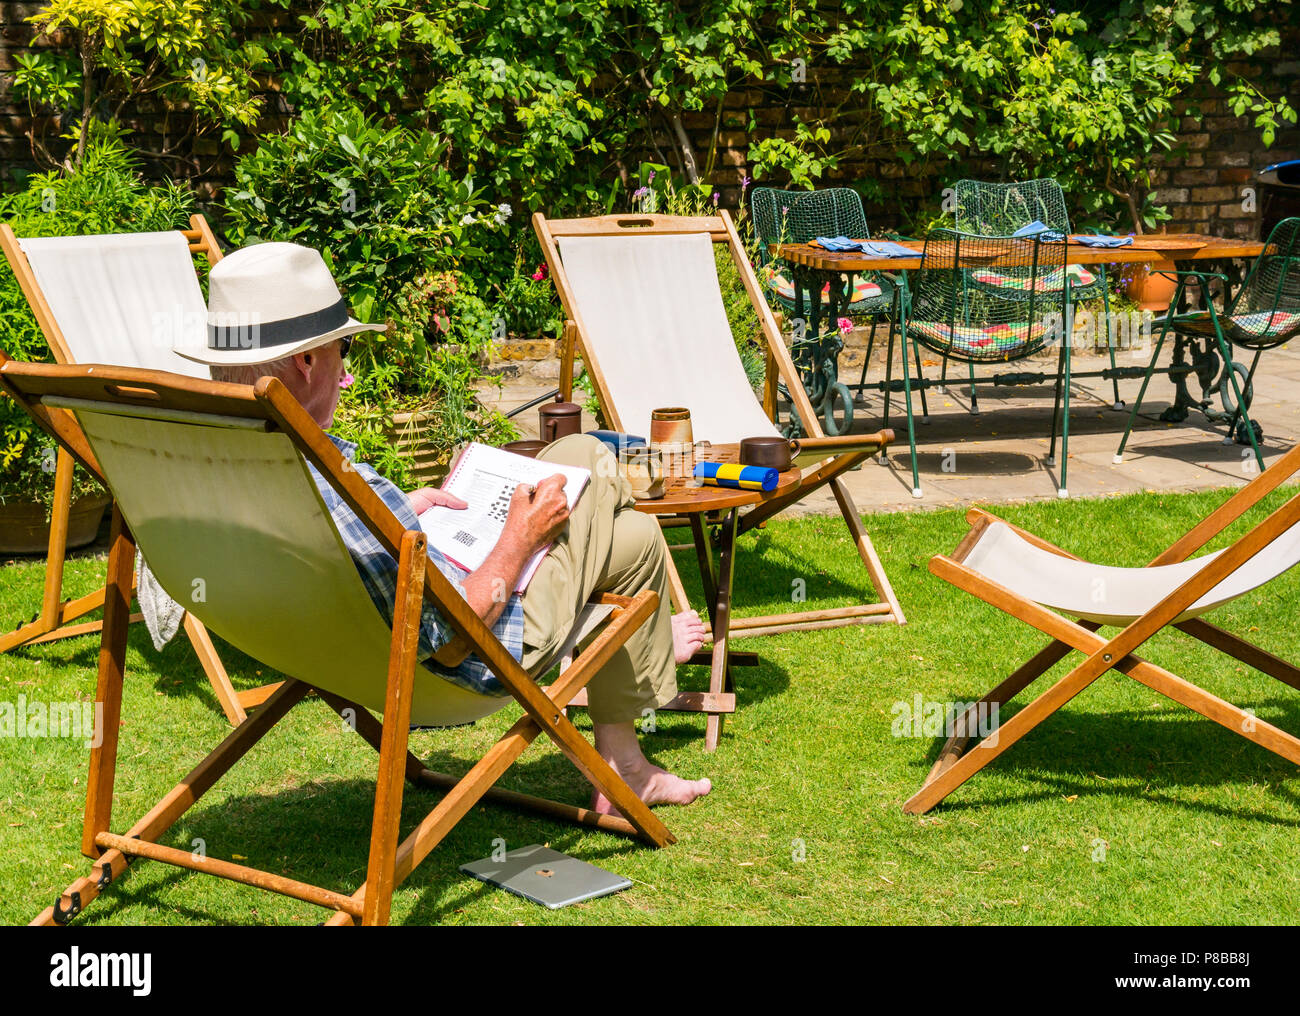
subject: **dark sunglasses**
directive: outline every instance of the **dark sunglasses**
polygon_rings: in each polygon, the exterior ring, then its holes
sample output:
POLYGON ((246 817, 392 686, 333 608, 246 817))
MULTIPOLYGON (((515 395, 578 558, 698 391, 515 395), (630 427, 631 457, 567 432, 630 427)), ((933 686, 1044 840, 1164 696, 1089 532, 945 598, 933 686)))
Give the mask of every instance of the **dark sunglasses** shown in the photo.
POLYGON ((354 340, 354 336, 347 336, 340 339, 340 358, 345 360, 348 356, 354 340))

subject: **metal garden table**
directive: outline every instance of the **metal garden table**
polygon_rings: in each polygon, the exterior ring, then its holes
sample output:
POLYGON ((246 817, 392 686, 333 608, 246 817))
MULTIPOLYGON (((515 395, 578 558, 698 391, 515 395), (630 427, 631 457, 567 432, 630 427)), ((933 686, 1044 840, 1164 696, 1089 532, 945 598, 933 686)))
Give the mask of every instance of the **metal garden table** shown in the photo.
MULTIPOLYGON (((886 380, 863 386, 886 393, 886 427, 888 423, 888 394, 919 390, 925 412, 925 389, 953 383, 946 379, 911 379, 906 348, 907 273, 921 269, 923 241, 905 240, 897 242, 916 251, 916 258, 880 258, 856 252, 831 252, 813 243, 773 245, 771 254, 789 264, 796 291, 795 317, 803 317, 807 307, 808 334, 819 337, 823 320, 834 321, 845 312, 843 292, 851 291, 853 275, 867 271, 893 273, 898 279, 896 308, 903 345, 902 380, 892 380, 892 347, 888 352, 886 380), (819 294, 828 281, 830 300, 824 309, 819 294)), ((1231 282, 1241 280, 1235 261, 1257 257, 1265 249, 1262 242, 1191 234, 1166 234, 1136 237, 1132 246, 1117 248, 1094 248, 1069 240, 1066 263, 1074 265, 1175 263, 1182 270, 1220 271, 1231 282)), ((1186 418, 1189 408, 1197 408, 1215 423, 1230 419, 1234 410, 1225 394, 1223 414, 1211 408, 1213 390, 1227 392, 1227 371, 1231 369, 1245 377, 1245 366, 1222 364, 1210 341, 1202 342, 1191 336, 1177 335, 1171 364, 1162 370, 1175 385, 1175 400, 1161 418, 1175 423, 1186 418), (1202 388, 1202 398, 1194 398, 1188 388, 1188 377, 1195 374, 1202 388)), ((1009 385, 1039 384, 1057 379, 1054 373, 1020 371, 977 380, 1009 385)), ((1145 367, 1112 367, 1098 371, 1072 374, 1075 378, 1100 377, 1108 380, 1143 377, 1145 367)), ((838 343, 814 347, 809 370, 818 375, 826 372, 825 353, 838 343)), ((905 399, 910 440, 914 440, 913 419, 909 400, 905 399)), ((967 268, 985 267, 984 262, 972 262, 967 268)))

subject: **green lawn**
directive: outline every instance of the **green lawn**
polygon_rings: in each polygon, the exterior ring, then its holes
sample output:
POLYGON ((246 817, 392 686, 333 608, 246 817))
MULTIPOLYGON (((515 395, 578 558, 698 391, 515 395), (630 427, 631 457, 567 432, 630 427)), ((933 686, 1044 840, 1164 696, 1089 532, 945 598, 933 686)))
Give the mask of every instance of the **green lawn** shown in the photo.
MULTIPOLYGON (((702 717, 662 715, 644 743, 650 758, 686 776, 711 776, 715 792, 689 809, 660 811, 679 841, 665 851, 492 807, 477 807, 396 894, 394 923, 1200 923, 1291 922, 1300 892, 1300 783, 1294 766, 1116 674, 1107 675, 926 817, 905 816, 900 805, 921 784, 938 748, 936 739, 891 737, 894 703, 914 698, 970 701, 1040 647, 1044 638, 928 575, 927 557, 952 550, 965 527, 961 512, 878 515, 866 520, 910 623, 792 634, 740 643, 761 653, 762 665, 738 671, 738 707, 714 756, 702 752, 702 717), (631 877, 630 892, 552 913, 459 875, 457 865, 489 854, 498 836, 512 847, 540 841, 631 877)), ((201 838, 208 852, 351 893, 364 876, 376 755, 317 700, 296 707, 164 840, 188 848, 201 838)), ((26 922, 89 866, 78 850, 87 751, 78 740, 0 738, 0 922, 26 922)), ((228 731, 184 639, 157 655, 141 625, 131 635, 114 829, 121 832, 228 731)), ((779 523, 743 540, 737 583, 738 614, 787 609, 797 579, 805 580, 809 605, 843 605, 862 599, 866 582, 837 517, 779 523)), ((1004 509, 1005 516, 1084 556, 1116 564, 1142 564, 1225 497, 1218 493, 1048 503, 1004 509)), ((326 913, 306 904, 149 862, 141 862, 78 920, 84 923, 318 923, 326 913)), ((1175 633, 1156 639, 1143 654, 1285 729, 1300 731, 1300 695, 1175 633)), ((93 693, 97 638, 84 637, 0 656, 0 701, 85 699, 93 693)), ((1216 614, 1214 620, 1293 660, 1300 657, 1296 617, 1300 578, 1294 572, 1216 614)), ((414 734, 413 750, 439 768, 461 772, 519 713, 513 706, 471 729, 414 734)), ((559 753, 539 739, 502 784, 583 803, 586 786, 559 753)), ((0 571, 0 614, 11 626, 38 606, 42 562, 24 563, 0 571)), ((67 596, 88 590, 103 577, 102 558, 71 561, 67 596)), ((239 688, 266 680, 249 659, 221 647, 239 688)), ((404 829, 431 807, 432 792, 407 790, 404 829)), ((682 687, 703 687, 704 669, 686 668, 682 687)))

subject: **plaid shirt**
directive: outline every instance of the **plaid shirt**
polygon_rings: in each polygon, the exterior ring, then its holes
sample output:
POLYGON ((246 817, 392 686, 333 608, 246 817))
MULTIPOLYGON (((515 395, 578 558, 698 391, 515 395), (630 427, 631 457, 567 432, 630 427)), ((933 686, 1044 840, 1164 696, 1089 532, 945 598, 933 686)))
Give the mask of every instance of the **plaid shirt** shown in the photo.
MULTIPOLYGON (((387 622, 391 624, 396 596, 398 564, 322 475, 308 463, 321 497, 354 561, 365 588, 387 622)), ((419 634, 420 659, 435 672, 470 691, 491 696, 505 695, 505 689, 487 666, 472 654, 454 669, 441 668, 429 657, 455 634, 432 604, 425 602, 419 634)), ((326 434, 407 530, 420 530, 419 520, 407 495, 367 464, 355 462, 356 445, 326 434)), ((500 616, 492 626, 493 632, 515 659, 522 658, 524 625, 522 601, 518 594, 512 594, 500 616)), ((429 545, 428 558, 451 583, 459 595, 464 596, 463 580, 469 574, 429 545)))

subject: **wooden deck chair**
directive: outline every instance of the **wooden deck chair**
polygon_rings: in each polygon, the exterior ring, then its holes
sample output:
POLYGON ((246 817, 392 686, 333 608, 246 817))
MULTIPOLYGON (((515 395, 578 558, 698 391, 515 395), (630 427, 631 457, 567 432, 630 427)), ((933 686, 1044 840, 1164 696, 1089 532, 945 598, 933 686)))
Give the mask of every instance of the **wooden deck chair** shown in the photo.
MULTIPOLYGON (((745 533, 829 483, 880 602, 844 608, 730 620, 730 636, 736 638, 846 625, 905 622, 904 615, 841 475, 883 448, 891 433, 825 437, 727 210, 714 216, 686 217, 644 215, 552 220, 537 212, 532 219, 566 313, 561 356, 561 395, 571 398, 575 357, 580 353, 611 428, 647 435, 653 408, 683 405, 691 410, 694 439, 720 444, 735 443, 745 437, 778 434, 774 423, 778 379, 785 384, 806 434, 798 462, 807 467, 798 488, 749 511, 739 522, 738 532, 745 533), (738 357, 722 300, 712 245, 725 243, 761 324, 767 364, 763 401, 756 399, 738 357)), ((676 610, 690 607, 675 568, 671 588, 676 610)))
MULTIPOLYGON (((175 354, 171 345, 179 335, 189 334, 200 347, 206 343, 206 308, 192 256, 202 255, 213 265, 223 256, 205 218, 195 214, 187 231, 19 239, 8 224, 0 224, 0 248, 15 274, 57 363, 103 363, 116 366, 160 370, 206 380, 209 368, 175 354)), ((103 606, 104 589, 76 599, 62 600, 62 585, 73 477, 73 460, 61 449, 56 463, 54 496, 42 610, 29 622, 0 637, 0 651, 98 631, 102 621, 72 623, 103 606)), ((271 686, 236 693, 204 627, 188 613, 183 624, 227 720, 236 725, 271 693, 271 686)))
POLYGON ((535 683, 428 559, 424 533, 402 530, 400 523, 277 379, 264 378, 253 388, 185 379, 157 372, 10 363, 0 366, 0 384, 77 458, 104 474, 116 501, 95 701, 102 704, 104 738, 92 751, 81 847, 95 864, 32 923, 65 923, 122 875, 130 859, 145 857, 241 882, 333 909, 329 924, 386 923, 393 891, 481 798, 489 798, 664 846, 674 838, 563 715, 564 706, 657 607, 656 593, 600 598, 611 609, 608 624, 546 692, 535 683), (158 843, 167 829, 292 707, 313 688, 380 753, 366 883, 351 895, 158 843), (202 579, 207 596, 193 608, 214 633, 287 677, 265 703, 138 821, 121 834, 110 831, 133 558, 138 544, 165 589, 176 595, 202 579), (626 818, 494 788, 494 783, 543 731, 626 818), (459 780, 427 770, 407 749, 411 725, 458 725, 489 715, 513 700, 526 714, 459 780), (368 594, 308 471, 313 463, 400 564, 393 624, 386 624, 368 594), (432 600, 457 635, 436 657, 451 666, 473 652, 490 665, 508 694, 496 698, 467 690, 418 664, 418 626, 423 604, 432 600), (450 791, 402 842, 398 841, 403 779, 450 791))
POLYGON ((904 805, 905 812, 923 814, 1109 670, 1115 670, 1292 762, 1300 765, 1300 739, 1135 654, 1140 646, 1169 625, 1253 668, 1300 690, 1300 668, 1203 619, 1201 615, 1275 579, 1300 561, 1300 494, 1296 495, 1226 548, 1194 558, 1190 557, 1300 469, 1300 445, 1240 490, 1144 568, 1107 567, 1084 561, 977 508, 966 515, 972 526, 951 556, 935 556, 930 563, 930 572, 1034 627, 1053 641, 958 717, 923 787, 904 805), (989 732, 986 719, 993 704, 1003 705, 1074 650, 1085 658, 1038 697, 989 732), (1121 629, 1109 638, 1097 633, 1105 625, 1121 629), (977 727, 987 735, 969 748, 977 727))

